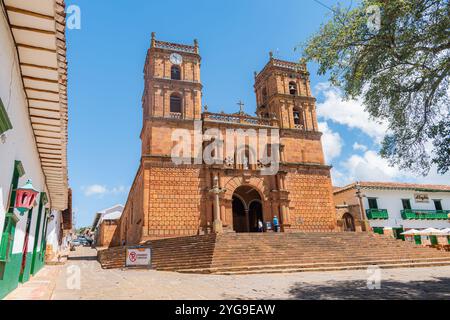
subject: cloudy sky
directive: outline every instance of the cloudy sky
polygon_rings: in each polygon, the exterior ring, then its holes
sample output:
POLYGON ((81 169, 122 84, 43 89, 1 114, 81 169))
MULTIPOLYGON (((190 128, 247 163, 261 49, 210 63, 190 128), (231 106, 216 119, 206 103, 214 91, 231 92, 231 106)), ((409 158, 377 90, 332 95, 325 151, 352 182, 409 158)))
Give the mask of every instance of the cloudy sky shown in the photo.
MULTIPOLYGON (((254 114, 256 103, 253 90, 253 72, 261 70, 268 61, 269 51, 273 51, 276 58, 297 61, 301 56, 293 49, 308 39, 329 16, 329 10, 319 3, 329 6, 338 2, 333 0, 281 0, 241 0, 212 1, 206 0, 184 1, 179 0, 165 1, 132 0, 128 1, 84 0, 67 0, 67 5, 77 5, 81 11, 81 29, 67 31, 69 70, 69 176, 72 189, 76 223, 80 226, 90 225, 96 211, 125 202, 139 164, 140 142, 139 136, 142 124, 141 98, 143 90, 143 68, 152 30, 156 32, 157 39, 192 44, 195 37, 199 40, 202 59, 203 104, 207 104, 210 111, 234 112, 238 110, 237 101, 243 100, 245 112, 254 114)), ((329 86, 326 77, 318 77, 316 64, 308 64, 312 84, 317 101, 317 108, 327 162, 333 166, 333 183, 339 186, 357 180, 408 181, 434 183, 448 183, 450 176, 439 176, 433 172, 425 178, 393 168, 378 156, 379 144, 386 130, 385 126, 370 120, 360 101, 342 101, 339 91, 329 86)))

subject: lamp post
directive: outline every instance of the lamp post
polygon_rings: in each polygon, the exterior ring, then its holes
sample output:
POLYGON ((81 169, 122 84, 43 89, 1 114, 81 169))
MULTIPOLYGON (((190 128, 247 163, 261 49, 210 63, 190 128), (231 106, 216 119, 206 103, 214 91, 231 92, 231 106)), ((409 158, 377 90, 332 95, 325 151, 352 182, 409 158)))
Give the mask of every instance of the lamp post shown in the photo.
POLYGON ((25 212, 33 208, 34 204, 35 201, 38 194, 38 191, 34 189, 33 185, 31 180, 28 180, 26 184, 22 187, 17 189, 16 191, 15 206, 22 216, 23 216, 25 212))
POLYGON ((219 196, 222 192, 223 194, 227 190, 219 187, 218 179, 217 175, 213 178, 214 183, 213 188, 208 191, 214 195, 214 213, 213 232, 216 233, 223 233, 223 227, 222 222, 220 218, 220 211, 219 196))
POLYGON ((364 231, 368 231, 367 226, 367 220, 365 214, 364 215, 363 203, 362 199, 364 196, 362 193, 361 188, 362 190, 361 185, 359 181, 357 182, 356 183, 356 197, 357 197, 359 201, 360 215, 361 223, 364 224, 364 231))

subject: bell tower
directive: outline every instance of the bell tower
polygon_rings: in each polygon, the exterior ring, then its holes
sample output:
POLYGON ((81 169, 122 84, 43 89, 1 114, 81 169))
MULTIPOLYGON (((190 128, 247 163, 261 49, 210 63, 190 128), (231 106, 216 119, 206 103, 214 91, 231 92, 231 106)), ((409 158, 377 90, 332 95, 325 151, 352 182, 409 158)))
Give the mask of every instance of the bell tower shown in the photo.
POLYGON ((309 74, 306 69, 306 65, 275 59, 270 52, 270 60, 260 73, 255 73, 255 83, 254 87, 256 95, 257 105, 257 114, 263 118, 274 117, 280 121, 281 128, 290 129, 298 129, 308 131, 317 131, 317 121, 315 107, 315 100, 312 96, 310 87, 309 74))
POLYGON ((143 99, 144 121, 150 117, 174 118, 179 119, 200 119, 201 113, 201 95, 202 87, 200 77, 200 67, 201 59, 197 40, 194 40, 194 46, 159 41, 155 39, 155 33, 152 33, 151 46, 148 52, 144 70, 145 84, 143 99))
POLYGON ((317 164, 323 165, 325 161, 321 139, 322 134, 319 132, 315 104, 316 100, 312 95, 310 85, 309 72, 307 71, 306 64, 301 64, 275 59, 270 52, 270 60, 260 73, 255 73, 255 83, 254 87, 256 95, 257 105, 257 115, 263 118, 277 119, 280 127, 281 146, 280 150, 282 161, 286 163, 317 164))
POLYGON ((143 113, 143 129, 141 133, 142 147, 142 155, 167 156, 170 152, 171 145, 170 141, 161 141, 160 137, 170 137, 171 130, 181 127, 191 129, 195 120, 201 120, 201 110, 202 86, 200 76, 201 59, 197 40, 191 45, 179 44, 156 40, 155 33, 151 34, 151 45, 148 51, 144 69, 144 77, 145 83, 142 101, 143 113))

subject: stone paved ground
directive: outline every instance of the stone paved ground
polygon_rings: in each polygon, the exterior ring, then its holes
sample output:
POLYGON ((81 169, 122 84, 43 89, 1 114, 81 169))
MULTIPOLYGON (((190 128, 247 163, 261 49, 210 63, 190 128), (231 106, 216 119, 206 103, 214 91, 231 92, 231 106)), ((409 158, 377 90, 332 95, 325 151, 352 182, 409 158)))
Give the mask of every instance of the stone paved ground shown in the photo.
MULTIPOLYGON (((51 299, 164 299, 191 299, 195 300, 206 299, 450 299, 450 267, 442 267, 382 270, 381 290, 367 290, 367 271, 313 272, 289 274, 246 275, 234 276, 180 274, 175 273, 137 270, 102 270, 95 259, 96 251, 88 248, 79 248, 71 257, 66 265, 59 270, 52 283, 55 287, 51 295, 51 299)), ((20 292, 21 288, 14 293, 14 298, 33 298, 28 291, 20 292)), ((47 267, 42 271, 48 273, 48 269, 57 267, 47 267)))

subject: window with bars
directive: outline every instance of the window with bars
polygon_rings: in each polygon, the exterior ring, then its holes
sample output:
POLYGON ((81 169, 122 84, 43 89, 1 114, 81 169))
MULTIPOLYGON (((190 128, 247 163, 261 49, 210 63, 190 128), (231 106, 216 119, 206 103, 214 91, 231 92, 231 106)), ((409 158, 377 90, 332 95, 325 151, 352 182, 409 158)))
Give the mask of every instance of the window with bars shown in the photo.
POLYGON ((170 98, 170 112, 173 113, 181 113, 182 111, 182 101, 181 97, 175 94, 172 94, 170 98))
POLYGON ((174 65, 174 66, 171 67, 171 79, 174 80, 181 80, 181 71, 179 66, 174 65))

